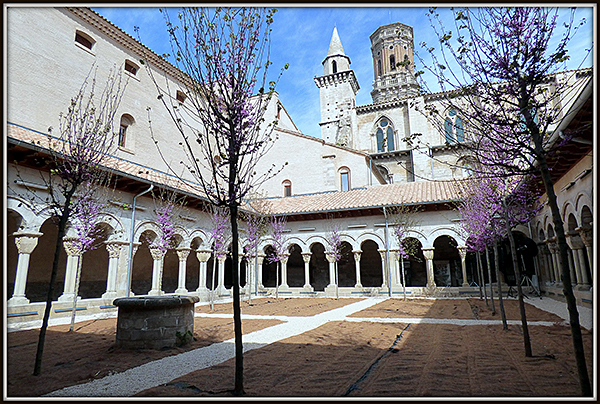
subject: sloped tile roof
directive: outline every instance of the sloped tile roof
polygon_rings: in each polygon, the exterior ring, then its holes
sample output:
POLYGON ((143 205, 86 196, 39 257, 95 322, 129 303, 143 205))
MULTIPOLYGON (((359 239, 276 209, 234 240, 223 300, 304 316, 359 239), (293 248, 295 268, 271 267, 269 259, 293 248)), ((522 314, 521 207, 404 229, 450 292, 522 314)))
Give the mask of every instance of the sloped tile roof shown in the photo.
POLYGON ((277 214, 295 214, 342 210, 361 209, 374 207, 404 204, 422 204, 441 203, 458 200, 461 187, 462 180, 438 180, 436 181, 420 181, 416 182, 381 185, 347 191, 330 192, 269 199, 268 204, 270 208, 270 213, 277 214))

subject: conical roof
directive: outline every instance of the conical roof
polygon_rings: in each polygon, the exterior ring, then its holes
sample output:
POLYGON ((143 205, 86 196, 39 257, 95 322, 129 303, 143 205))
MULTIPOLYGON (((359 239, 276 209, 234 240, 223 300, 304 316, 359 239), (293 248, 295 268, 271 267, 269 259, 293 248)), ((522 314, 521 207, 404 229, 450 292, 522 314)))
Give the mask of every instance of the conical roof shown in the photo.
POLYGON ((345 55, 338 33, 337 28, 338 27, 334 27, 334 29, 327 56, 338 55, 345 55))

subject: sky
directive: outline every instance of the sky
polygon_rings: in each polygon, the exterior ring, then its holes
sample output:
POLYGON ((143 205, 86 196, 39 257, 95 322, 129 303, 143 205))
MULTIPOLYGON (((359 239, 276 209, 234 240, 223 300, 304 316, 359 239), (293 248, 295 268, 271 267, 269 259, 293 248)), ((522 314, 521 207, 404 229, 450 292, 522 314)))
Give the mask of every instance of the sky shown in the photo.
MULTIPOLYGON (((283 105, 300 131, 307 135, 320 138, 320 107, 319 90, 314 82, 314 77, 323 75, 323 61, 326 56, 333 32, 336 26, 345 53, 349 58, 360 87, 356 97, 356 105, 372 104, 371 93, 374 76, 369 36, 380 26, 396 22, 412 26, 415 50, 424 56, 425 52, 420 47, 421 41, 432 45, 437 41, 434 32, 426 15, 427 7, 392 6, 388 5, 369 7, 363 5, 338 7, 334 5, 291 7, 284 4, 274 6, 278 9, 272 26, 271 51, 272 71, 276 73, 288 62, 289 68, 284 73, 276 89, 283 105)), ((92 7, 92 9, 135 38, 134 26, 138 26, 141 42, 159 55, 171 52, 164 19, 157 7, 92 7)), ((591 48, 593 36, 593 8, 588 4, 577 8, 575 21, 586 20, 569 49, 571 58, 565 68, 570 69, 592 66, 592 54, 582 62, 585 49, 591 48)), ((440 14, 450 16, 448 9, 440 8, 440 14)), ((415 69, 419 71, 422 67, 415 59, 415 69)), ((436 87, 430 85, 434 92, 436 87)))

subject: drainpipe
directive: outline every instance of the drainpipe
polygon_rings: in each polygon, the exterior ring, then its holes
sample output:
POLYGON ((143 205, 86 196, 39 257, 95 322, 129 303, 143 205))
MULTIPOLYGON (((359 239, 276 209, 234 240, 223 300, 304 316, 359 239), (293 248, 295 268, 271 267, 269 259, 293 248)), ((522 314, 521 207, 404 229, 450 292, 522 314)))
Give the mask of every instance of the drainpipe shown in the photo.
POLYGON ((136 199, 141 196, 149 192, 155 187, 152 183, 149 188, 141 193, 134 196, 132 206, 131 228, 129 244, 129 254, 127 276, 127 297, 130 297, 131 283, 132 262, 133 250, 133 242, 135 227, 135 217, 136 199))
POLYGON ((383 210, 385 219, 385 233, 386 255, 386 261, 388 281, 389 296, 391 299, 392 295, 392 285, 391 272, 389 260, 389 254, 388 233, 388 219, 387 215, 386 208, 387 207, 383 206, 383 210))

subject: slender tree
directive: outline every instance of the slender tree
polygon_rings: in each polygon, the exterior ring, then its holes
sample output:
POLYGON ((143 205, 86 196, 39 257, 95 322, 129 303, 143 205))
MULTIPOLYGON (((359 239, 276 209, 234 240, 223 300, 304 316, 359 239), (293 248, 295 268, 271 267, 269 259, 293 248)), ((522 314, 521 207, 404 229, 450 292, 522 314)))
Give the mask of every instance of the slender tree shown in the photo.
POLYGON ((407 239, 409 232, 417 229, 420 224, 417 218, 417 214, 420 210, 419 206, 401 205, 400 206, 390 207, 390 211, 393 225, 394 225, 393 234, 396 238, 398 243, 399 253, 401 261, 401 271, 404 301, 406 298, 406 286, 404 264, 404 260, 413 257, 413 259, 418 259, 417 255, 419 248, 416 242, 416 239, 407 239))
POLYGON ((116 134, 112 133, 115 116, 126 85, 121 79, 120 68, 109 71, 107 79, 99 94, 96 93, 96 68, 93 64, 78 92, 71 100, 66 112, 60 113, 58 133, 55 135, 51 126, 48 131, 47 141, 38 143, 48 157, 41 158, 40 176, 47 188, 47 192, 43 197, 28 189, 30 199, 37 199, 56 220, 56 225, 58 230, 44 313, 37 346, 33 375, 41 375, 43 352, 60 257, 62 253, 63 241, 74 212, 78 209, 77 205, 82 199, 76 197, 85 185, 98 188, 107 184, 110 177, 109 172, 103 169, 109 155, 114 149, 116 134))
POLYGON ((454 110, 468 122, 463 147, 482 165, 500 167, 512 174, 538 174, 547 197, 559 249, 558 261, 567 305, 582 394, 589 397, 592 393, 586 366, 578 312, 570 277, 567 246, 563 224, 548 164, 548 157, 569 140, 573 133, 558 134, 559 125, 572 117, 579 107, 572 108, 577 97, 591 82, 591 70, 588 77, 578 78, 576 72, 560 72, 569 58, 568 47, 584 20, 578 23, 574 21, 574 8, 517 7, 450 9, 453 19, 452 27, 445 26, 438 10, 433 8, 428 13, 439 42, 439 47, 422 44, 431 57, 432 62, 424 64, 426 69, 436 77, 444 93, 441 102, 435 106, 430 103, 425 112, 442 131, 445 123, 445 111, 454 110), (560 12, 566 13, 566 23, 558 24, 560 12))
POLYGON ((288 239, 284 234, 285 229, 287 222, 287 218, 284 216, 278 216, 272 215, 270 219, 270 236, 273 241, 274 254, 268 257, 268 260, 277 264, 276 273, 276 289, 275 287, 276 298, 278 298, 279 282, 279 277, 281 261, 289 256, 287 249, 288 245, 287 244, 288 239))
MULTIPOLYGON (((172 90, 173 81, 165 79, 165 85, 159 84, 150 65, 146 65, 159 93, 158 97, 164 105, 181 136, 181 146, 188 159, 181 163, 200 185, 196 191, 216 206, 228 207, 231 224, 233 272, 233 302, 235 345, 235 372, 234 395, 243 395, 243 353, 238 271, 239 259, 238 208, 247 194, 281 170, 274 166, 262 172, 256 171, 257 164, 273 144, 273 131, 276 121, 265 122, 265 113, 281 74, 274 80, 268 80, 271 26, 276 9, 254 8, 191 8, 179 8, 175 22, 171 18, 171 9, 161 9, 166 22, 172 49, 171 61, 179 69, 171 73, 178 87, 172 90)), ((173 173, 179 175, 179 168, 170 166, 173 173)), ((162 156, 160 141, 155 141, 162 156)))

